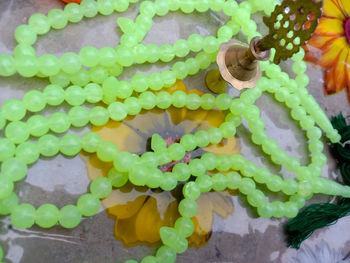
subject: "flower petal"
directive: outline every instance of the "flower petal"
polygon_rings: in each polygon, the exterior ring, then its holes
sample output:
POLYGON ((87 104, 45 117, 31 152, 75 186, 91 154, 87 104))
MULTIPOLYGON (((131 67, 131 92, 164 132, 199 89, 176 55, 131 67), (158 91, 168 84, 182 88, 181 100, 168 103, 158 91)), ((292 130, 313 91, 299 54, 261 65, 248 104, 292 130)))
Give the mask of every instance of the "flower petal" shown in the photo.
POLYGON ((308 47, 311 46, 316 48, 321 49, 331 41, 335 39, 335 37, 333 36, 327 36, 317 35, 313 35, 307 42, 306 46, 308 47))
POLYGON ((103 201, 103 205, 107 208, 107 212, 109 216, 114 216, 118 218, 116 219, 124 219, 129 218, 137 213, 142 207, 146 201, 148 197, 147 195, 142 195, 135 198, 135 196, 132 192, 131 194, 127 193, 122 193, 118 191, 113 191, 111 195, 103 201))
POLYGON ((336 61, 338 57, 342 52, 346 50, 347 52, 348 47, 345 36, 340 38, 336 38, 324 47, 322 56, 318 62, 316 63, 319 65, 325 68, 332 66, 336 61))
POLYGON ((329 69, 327 69, 324 73, 324 90, 326 95, 330 95, 335 93, 336 91, 336 86, 334 81, 335 79, 333 75, 333 70, 329 69))
MULTIPOLYGON (((324 16, 328 17, 332 17, 337 18, 341 20, 345 19, 344 18, 344 15, 341 10, 337 0, 325 0, 323 7, 324 16)), ((344 0, 347 1, 349 0, 344 0)))
POLYGON ((333 66, 333 71, 334 71, 333 75, 335 79, 336 88, 336 92, 339 92, 345 88, 346 84, 346 70, 347 66, 344 64, 347 63, 349 52, 347 49, 345 49, 339 54, 338 61, 334 67, 333 66))
POLYGON ((343 20, 341 20, 334 18, 321 17, 319 20, 319 23, 314 33, 314 34, 318 35, 329 36, 340 36, 344 35, 343 20))
POLYGON ((345 14, 345 16, 350 17, 350 1, 348 0, 338 0, 338 2, 341 8, 345 14))

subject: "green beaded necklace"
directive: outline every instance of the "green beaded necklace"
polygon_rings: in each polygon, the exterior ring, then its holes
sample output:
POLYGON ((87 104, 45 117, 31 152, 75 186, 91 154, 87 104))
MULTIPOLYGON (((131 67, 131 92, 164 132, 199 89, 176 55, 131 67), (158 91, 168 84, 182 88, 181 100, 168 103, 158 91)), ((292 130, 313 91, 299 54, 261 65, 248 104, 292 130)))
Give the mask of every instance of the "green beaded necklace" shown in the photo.
POLYGON ((42 92, 35 90, 26 93, 22 100, 10 99, 3 103, 0 116, 0 128, 5 130, 5 137, 0 139, 0 159, 2 163, 0 181, 0 214, 9 215, 14 226, 20 228, 28 228, 36 224, 46 229, 59 223, 64 228, 74 228, 81 222, 82 218, 96 214, 100 206, 100 201, 111 193, 113 187, 122 187, 128 180, 135 185, 144 185, 169 191, 175 188, 178 182, 186 182, 183 189, 184 198, 179 205, 180 218, 176 222, 174 227, 161 227, 160 234, 163 244, 154 256, 147 256, 140 262, 175 262, 176 254, 185 252, 188 246, 187 239, 193 232, 194 227, 190 218, 196 214, 197 208, 196 200, 202 193, 212 190, 237 189, 247 197, 249 204, 256 208, 261 217, 294 217, 305 204, 306 199, 317 193, 350 197, 350 188, 320 177, 322 166, 328 161, 322 153, 323 144, 320 140, 323 130, 333 143, 338 142, 340 137, 314 99, 307 91, 308 78, 305 73, 306 65, 302 60, 304 53, 302 49, 294 57, 293 71, 297 74, 296 80, 292 79, 277 66, 267 61, 259 63, 268 78, 262 77, 255 88, 242 92, 240 98, 232 99, 227 93, 215 97, 209 93, 201 96, 178 91, 172 94, 163 91, 156 94, 148 90, 156 91, 174 84, 177 79, 182 79, 208 67, 215 59, 220 44, 229 40, 241 30, 250 39, 258 35, 256 23, 250 19, 250 14, 262 9, 269 14, 278 2, 273 0, 250 0, 239 5, 233 0, 169 0, 143 1, 140 5, 140 12, 135 21, 127 18, 118 18, 118 24, 123 32, 119 45, 114 48, 105 47, 99 50, 93 47, 83 47, 79 53, 67 52, 61 58, 48 54, 36 58, 33 46, 38 35, 45 35, 51 28, 62 29, 70 22, 77 23, 84 17, 93 17, 98 14, 108 15, 115 11, 123 13, 134 0, 84 0, 81 5, 67 4, 64 10, 53 9, 47 15, 35 14, 29 19, 28 24, 19 26, 14 33, 19 44, 14 51, 14 56, 0 53, 0 76, 11 76, 16 72, 25 77, 49 77, 51 83, 42 92), (201 107, 206 110, 216 108, 230 111, 221 127, 184 135, 179 142, 167 147, 165 141, 157 134, 153 134, 151 145, 153 152, 147 152, 140 156, 126 152, 120 152, 114 143, 103 141, 97 133, 89 132, 81 137, 68 133, 59 140, 54 134, 66 133, 70 127, 83 127, 90 123, 96 126, 104 126, 109 120, 122 121, 129 115, 137 115, 142 109, 150 110, 155 107, 166 109, 171 106, 195 110, 201 107), (36 209, 31 204, 19 203, 18 197, 13 191, 14 183, 25 178, 28 165, 36 162, 40 156, 51 157, 61 153, 67 156, 76 156, 82 150, 96 154, 101 161, 115 163, 107 177, 99 177, 91 182, 90 192, 81 196, 75 205, 67 205, 59 209, 51 204, 45 204, 36 209), (170 11, 180 10, 186 14, 194 11, 205 12, 210 8, 214 11, 223 10, 231 19, 218 30, 218 37, 210 36, 205 38, 195 33, 186 40, 177 40, 174 45, 165 44, 161 46, 140 44, 152 25, 154 15, 163 16, 170 11), (291 117, 300 123, 310 141, 308 148, 312 156, 309 166, 301 166, 299 161, 279 148, 276 142, 268 138, 260 112, 254 103, 266 90, 291 109, 291 117), (217 143, 236 135, 236 128, 241 124, 242 116, 247 120, 253 143, 261 146, 263 151, 270 156, 273 162, 296 174, 296 180, 272 174, 264 167, 258 167, 238 154, 230 156, 207 153, 200 158, 191 160, 189 164, 177 163, 171 172, 162 173, 157 167, 172 161, 181 160, 187 151, 217 143), (186 57, 190 51, 199 52, 196 56, 174 64, 170 70, 148 74, 135 74, 129 82, 117 80, 124 68, 143 63, 169 62, 176 57, 186 57), (46 118, 39 114, 32 115, 26 122, 22 121, 27 112, 38 113, 48 106, 57 106, 65 102, 72 106, 68 114, 57 112, 46 118), (256 183, 265 184, 270 191, 283 193, 289 197, 285 203, 279 201, 269 202, 262 191, 256 189, 256 183), (86 103, 95 104, 102 101, 109 107, 95 106, 89 110, 82 105, 86 103), (27 141, 30 136, 38 138, 37 143, 27 141), (216 170, 216 174, 209 176, 206 172, 216 170), (196 181, 187 181, 193 175, 196 181), (70 83, 74 84, 65 89, 70 83))

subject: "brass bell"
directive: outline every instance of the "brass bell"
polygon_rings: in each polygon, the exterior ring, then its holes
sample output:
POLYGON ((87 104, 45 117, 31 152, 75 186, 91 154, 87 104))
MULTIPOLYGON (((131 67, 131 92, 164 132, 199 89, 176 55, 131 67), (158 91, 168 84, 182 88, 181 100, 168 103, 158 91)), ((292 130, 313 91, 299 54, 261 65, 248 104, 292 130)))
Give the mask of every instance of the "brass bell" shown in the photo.
POLYGON ((226 86, 226 82, 230 83, 235 88, 239 90, 246 88, 254 88, 262 75, 258 61, 268 60, 270 56, 270 50, 261 51, 258 47, 258 43, 261 39, 260 37, 256 37, 251 40, 250 45, 248 45, 237 40, 233 39, 221 45, 217 57, 217 62, 219 69, 220 75, 216 73, 215 77, 215 70, 209 71, 206 77, 206 82, 209 89, 216 93, 220 93, 224 92, 223 86, 226 86))

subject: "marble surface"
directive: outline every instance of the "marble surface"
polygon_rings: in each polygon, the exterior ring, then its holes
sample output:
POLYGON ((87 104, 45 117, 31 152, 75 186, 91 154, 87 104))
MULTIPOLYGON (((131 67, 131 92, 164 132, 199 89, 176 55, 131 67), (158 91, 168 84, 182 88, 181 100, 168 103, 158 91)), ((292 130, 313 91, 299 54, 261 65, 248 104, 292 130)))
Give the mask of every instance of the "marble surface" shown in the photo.
MULTIPOLYGON (((177 262, 265 263, 314 262, 323 262, 322 259, 309 259, 327 251, 334 256, 334 260, 346 257, 350 251, 350 218, 341 219, 337 224, 315 232, 303 245, 299 251, 287 248, 284 240, 283 229, 284 219, 268 219, 257 218, 256 213, 245 205, 245 199, 240 196, 233 196, 234 214, 225 220, 215 215, 215 219, 212 236, 208 244, 199 249, 191 248, 178 257, 177 262)), ((57 226, 47 231, 36 227, 24 230, 13 228, 8 217, 0 217, 0 244, 4 248, 6 256, 5 263, 61 262, 70 263, 122 262, 127 259, 134 258, 138 259, 156 250, 145 246, 126 248, 113 237, 114 220, 109 219, 104 211, 100 211, 97 215, 86 219, 77 227, 72 230, 67 230, 57 226)), ((17 184, 15 191, 20 195, 20 200, 30 202, 36 206, 50 202, 60 206, 75 202, 80 195, 86 192, 89 181, 84 163, 79 156, 69 159, 59 156, 52 159, 42 159, 30 168, 26 180, 17 184)), ((120 15, 114 14, 107 17, 99 16, 93 19, 85 20, 59 31, 54 30, 44 37, 40 37, 35 47, 39 55, 49 53, 60 55, 68 51, 78 51, 82 46, 93 45, 98 48, 105 46, 114 46, 119 40, 120 31, 116 30, 116 19, 120 15)), ((157 44, 174 43, 175 39, 187 37, 192 33, 199 33, 204 36, 215 33, 217 28, 228 18, 221 13, 208 12, 204 14, 189 14, 171 13, 164 17, 155 19, 155 23, 144 42, 157 44)), ((266 123, 266 128, 271 138, 275 139, 284 149, 306 162, 308 161, 305 136, 296 123, 291 120, 287 110, 268 95, 263 95, 257 102, 266 123)), ((16 44, 12 33, 19 24, 26 23, 30 15, 36 12, 46 13, 53 8, 63 8, 63 4, 57 0, 0 0, 0 53, 11 53, 16 44)), ((342 111, 348 119, 350 110, 344 91, 331 97, 325 97, 323 93, 322 72, 308 64, 308 73, 311 79, 309 90, 330 117, 342 111)), ((34 89, 42 90, 48 83, 47 79, 26 79, 17 75, 9 78, 0 78, 0 104, 9 98, 21 98, 25 92, 34 89)), ((243 155, 259 164, 270 165, 259 148, 252 146, 248 136, 248 130, 244 127, 239 127, 238 133, 243 155)), ((127 80, 136 72, 149 72, 170 66, 165 64, 137 66, 127 70, 122 77, 127 80)), ((207 92, 204 82, 206 71, 202 71, 197 75, 184 80, 190 89, 195 88, 207 92)), ((323 177, 339 179, 339 173, 326 145, 325 152, 329 158, 328 164, 323 170, 323 177)), ((132 5, 130 9, 122 15, 134 19, 138 10, 138 5, 132 5)), ((331 197, 325 196, 315 196, 311 201, 329 201, 331 197)), ((292 71, 288 61, 284 66, 287 73, 292 71)), ((274 172, 279 172, 280 167, 270 166, 274 172)), ((263 32, 265 27, 259 23, 259 29, 263 32)), ((80 134, 90 128, 75 131, 80 134)), ((262 21, 258 15, 257 20, 262 21)), ((237 38, 244 40, 243 36, 237 38)))

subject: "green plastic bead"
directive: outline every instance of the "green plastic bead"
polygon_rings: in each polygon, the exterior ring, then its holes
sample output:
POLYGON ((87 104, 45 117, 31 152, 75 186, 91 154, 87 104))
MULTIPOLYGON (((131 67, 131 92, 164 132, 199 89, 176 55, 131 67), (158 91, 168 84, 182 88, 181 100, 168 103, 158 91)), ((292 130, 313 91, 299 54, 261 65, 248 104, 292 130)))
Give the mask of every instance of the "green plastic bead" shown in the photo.
POLYGON ((74 74, 69 76, 70 80, 71 81, 73 85, 80 86, 84 86, 88 84, 90 80, 89 70, 88 72, 85 68, 81 68, 78 73, 74 74))
MULTIPOLYGON (((14 58, 11 55, 7 54, 0 54, 0 76, 5 76, 5 77, 13 75, 16 71, 14 58)), ((23 55, 25 54, 21 54, 21 56, 23 55)), ((16 50, 15 51, 16 53, 16 50)))
POLYGON ((19 200, 18 196, 13 192, 10 195, 5 198, 1 199, 0 200, 0 215, 8 215, 12 212, 14 208, 18 206, 19 200))
POLYGON ((153 256, 148 256, 144 257, 141 261, 141 263, 159 263, 157 258, 153 256))
POLYGON ((293 218, 296 217, 299 211, 298 206, 296 203, 292 202, 287 202, 283 205, 285 205, 285 216, 289 218, 293 218))
POLYGON ((73 86, 75 85, 68 87, 65 91, 65 99, 69 105, 76 106, 83 104, 85 101, 85 96, 84 89, 78 86, 73 86))
POLYGON ((202 36, 198 34, 191 34, 188 39, 188 45, 190 50, 196 52, 200 51, 201 50, 203 46, 203 42, 204 40, 202 36))
POLYGON ((156 255, 156 256, 160 262, 170 263, 174 263, 176 260, 176 253, 174 250, 167 246, 163 245, 157 250, 156 255))
POLYGON ((95 179, 94 179, 90 185, 90 189, 91 193, 101 199, 106 197, 110 194, 112 190, 112 186, 110 180, 104 177, 99 177, 95 179))
POLYGON ((199 185, 194 182, 190 182, 186 183, 183 189, 183 193, 185 198, 188 198, 193 200, 197 200, 199 198, 201 191, 199 185))
POLYGON ((216 101, 214 96, 211 94, 207 93, 201 96, 201 107, 205 110, 211 110, 215 105, 215 101, 216 101))
POLYGON ((45 108, 46 104, 46 100, 44 94, 36 90, 33 90, 26 93, 23 98, 23 104, 26 109, 32 112, 38 112, 45 108))
POLYGON ((135 165, 132 169, 129 174, 129 179, 132 184, 139 186, 144 186, 146 183, 149 169, 139 165, 135 165))
POLYGON ((185 151, 190 151, 194 150, 197 146, 197 141, 194 135, 192 134, 185 134, 180 140, 180 144, 184 147, 185 151))
POLYGON ((155 152, 163 150, 167 147, 167 143, 166 142, 159 134, 156 133, 152 135, 151 142, 151 149, 155 152))
POLYGON ((87 102, 92 103, 96 103, 102 100, 102 96, 103 96, 101 87, 98 85, 94 83, 89 83, 89 84, 85 86, 84 91, 86 98, 87 102))
POLYGON ((22 101, 15 99, 7 99, 2 105, 1 113, 4 118, 10 121, 18 121, 22 119, 25 116, 26 112, 25 107, 22 102, 22 101))
POLYGON ((194 159, 189 163, 189 167, 192 175, 195 176, 199 176, 205 173, 206 169, 205 165, 203 161, 199 159, 194 159))
POLYGON ((45 34, 49 31, 51 26, 50 25, 48 18, 45 15, 37 13, 38 14, 34 14, 29 18, 28 23, 28 24, 37 34, 41 35, 45 34))
POLYGON ((139 100, 141 105, 143 109, 150 110, 154 108, 156 103, 156 95, 154 93, 147 91, 146 91, 139 96, 139 100))
POLYGON ((156 15, 158 16, 162 16, 166 15, 169 11, 169 8, 168 1, 164 0, 156 0, 155 4, 156 8, 156 15))
POLYGON ((141 110, 141 106, 137 98, 133 97, 128 97, 124 102, 124 104, 126 108, 128 115, 135 115, 139 114, 141 110))
POLYGON ((39 57, 37 63, 39 71, 46 76, 53 76, 59 73, 61 67, 59 63, 59 59, 55 56, 50 54, 46 54, 44 55, 39 57))
POLYGON ((174 190, 177 185, 177 177, 172 173, 165 173, 161 182, 160 186, 163 190, 168 191, 174 190))
POLYGON ((283 181, 282 190, 285 194, 290 195, 294 195, 298 190, 298 184, 295 180, 288 178, 283 181))
POLYGON ((238 173, 234 172, 229 172, 231 173, 226 174, 227 186, 229 189, 234 190, 238 189, 241 183, 242 178, 241 177, 238 173))
POLYGON ((190 50, 189 49, 187 41, 183 39, 178 39, 174 44, 174 52, 177 57, 183 57, 187 56, 190 50))
POLYGON ((177 181, 187 181, 189 179, 191 172, 189 166, 185 163, 179 163, 174 166, 172 171, 175 176, 177 177, 177 181))
POLYGON ((68 3, 64 8, 64 12, 69 22, 76 23, 82 20, 83 16, 83 12, 81 6, 75 3, 68 3))
POLYGON ((217 144, 221 142, 223 138, 223 136, 221 130, 218 128, 213 127, 208 130, 209 139, 211 144, 217 144))
POLYGON ((62 69, 65 73, 70 74, 74 74, 78 72, 80 70, 81 66, 81 61, 79 55, 75 54, 77 53, 70 52, 66 52, 68 53, 63 54, 60 59, 60 62, 62 66, 62 69))
POLYGON ((2 162, 10 158, 11 157, 15 154, 16 148, 13 142, 8 139, 4 138, 1 138, 0 141, 0 161, 2 162))
POLYGON ((155 90, 157 91, 163 88, 164 84, 160 73, 158 72, 154 72, 150 74, 149 75, 147 79, 148 85, 151 90, 155 90))
POLYGON ((68 21, 67 17, 64 11, 60 9, 53 9, 49 11, 48 16, 48 20, 52 28, 57 29, 62 29, 67 25, 68 21))
POLYGON ((186 238, 187 237, 191 236, 194 231, 194 225, 192 221, 189 218, 181 217, 177 219, 174 226, 175 230, 179 233, 179 235, 186 238))
POLYGON ((178 1, 180 2, 180 8, 183 13, 188 14, 193 12, 195 7, 194 8, 194 3, 196 2, 192 1, 189 1, 182 0, 178 1))
POLYGON ((120 102, 113 102, 113 103, 109 105, 108 109, 109 115, 112 120, 119 121, 123 120, 127 115, 127 113, 126 108, 124 104, 120 102))
POLYGON ((12 181, 8 178, 6 178, 0 177, 0 199, 4 199, 10 196, 13 191, 14 187, 14 185, 12 181))
POLYGON ((127 183, 128 179, 128 175, 127 173, 123 173, 118 171, 114 168, 111 168, 108 173, 108 179, 110 180, 113 187, 121 187, 125 185, 127 183))
POLYGON ((56 106, 61 104, 64 101, 65 93, 62 87, 58 85, 53 84, 49 84, 51 85, 46 86, 43 92, 44 95, 46 99, 47 104, 52 106, 56 106))
POLYGON ((133 63, 133 54, 132 52, 129 48, 121 46, 116 47, 117 61, 121 66, 127 67, 131 66, 133 63))
POLYGON ((212 53, 217 51, 218 49, 219 43, 216 38, 212 36, 209 36, 205 38, 203 44, 203 50, 207 53, 212 53))
POLYGON ((236 128, 233 123, 225 122, 221 124, 219 128, 220 128, 221 132, 222 132, 223 138, 230 138, 234 136, 235 136, 236 132, 236 128))
POLYGON ((15 37, 16 41, 20 44, 30 45, 30 46, 34 44, 35 43, 37 39, 37 35, 35 31, 29 26, 24 24, 19 26, 18 26, 15 31, 15 37))
POLYGON ((259 216, 265 218, 271 218, 274 213, 274 208, 272 204, 268 202, 266 202, 261 206, 259 206, 257 211, 258 211, 259 216))
POLYGON ((187 102, 187 96, 185 92, 183 91, 178 90, 172 94, 172 104, 177 108, 181 108, 185 106, 187 102))
POLYGON ((57 75, 49 77, 51 83, 55 85, 57 85, 61 87, 65 87, 69 85, 70 81, 69 75, 66 73, 62 71, 57 74, 57 75))
POLYGON ((147 81, 147 77, 143 74, 135 74, 132 78, 130 83, 132 88, 137 92, 143 92, 147 90, 148 86, 147 81))
POLYGON ((191 110, 197 110, 201 105, 202 101, 199 95, 192 93, 193 94, 189 94, 187 97, 186 103, 186 107, 191 110))
POLYGON ((16 157, 22 160, 27 164, 31 164, 37 161, 39 157, 40 154, 37 145, 31 142, 25 142, 17 146, 16 153, 16 157))
POLYGON ((95 67, 99 62, 99 52, 95 47, 91 46, 86 46, 81 49, 79 53, 79 56, 83 65, 87 67, 95 67))
POLYGON ((188 75, 194 75, 198 73, 200 69, 200 66, 198 62, 195 58, 190 58, 185 61, 186 67, 188 70, 188 75))
POLYGON ((133 92, 133 90, 130 84, 126 81, 121 81, 116 85, 118 86, 113 88, 116 88, 116 94, 118 98, 125 99, 131 96, 133 92))
POLYGON ((205 147, 209 145, 210 141, 210 137, 208 132, 204 130, 199 130, 201 131, 198 131, 194 134, 196 141, 197 146, 200 147, 205 147))
POLYGON ((59 144, 59 148, 61 153, 68 156, 74 156, 78 154, 81 150, 82 146, 80 137, 74 134, 67 134, 63 136, 59 144))
POLYGON ((99 106, 96 106, 90 110, 89 115, 89 119, 92 124, 97 126, 101 126, 105 125, 108 121, 109 119, 109 114, 108 110, 103 107, 99 106))
POLYGON ((29 133, 33 136, 39 137, 44 135, 45 134, 49 131, 48 121, 49 120, 44 117, 40 115, 35 115, 31 117, 30 117, 27 122, 27 126, 29 130, 29 133))
POLYGON ((252 192, 248 193, 247 199, 250 205, 252 205, 254 207, 259 207, 263 205, 266 201, 266 200, 265 196, 263 192, 259 190, 253 190, 252 192))
POLYGON ((32 205, 28 204, 20 204, 13 209, 10 217, 12 225, 17 228, 29 228, 34 225, 35 217, 35 209, 32 205))
POLYGON ((160 56, 160 60, 164 62, 169 62, 173 60, 175 56, 175 54, 174 47, 168 44, 165 44, 159 47, 160 56))
POLYGON ((91 194, 84 194, 78 199, 77 203, 77 207, 80 212, 83 216, 91 216, 95 215, 98 211, 100 207, 100 200, 95 196, 91 194))
POLYGON ((216 97, 216 99, 215 104, 218 109, 222 110, 226 110, 230 108, 231 103, 232 99, 228 94, 224 93, 221 94, 216 97))
POLYGON ((223 174, 219 173, 215 174, 211 177, 213 184, 212 188, 216 191, 222 191, 226 189, 227 187, 227 182, 226 178, 223 174))
POLYGON ((48 121, 49 127, 53 132, 57 133, 61 133, 66 132, 69 128, 71 124, 69 120, 69 116, 61 112, 55 112, 49 117, 48 121))
POLYGON ((171 159, 175 161, 178 161, 184 158, 186 153, 184 148, 181 144, 177 143, 173 143, 175 144, 171 144, 168 148, 168 152, 171 159))
POLYGON ((25 55, 18 57, 15 58, 15 66, 17 70, 17 71, 21 76, 29 78, 30 77, 32 77, 38 73, 38 62, 36 57, 25 55))
POLYGON ((45 204, 41 206, 36 210, 35 221, 36 224, 43 228, 50 228, 56 225, 58 221, 60 211, 59 213, 59 211, 57 207, 51 204, 45 204))
MULTIPOLYGON (((228 171, 231 167, 231 160, 229 156, 225 155, 218 155, 217 158, 217 164, 216 169, 221 172, 225 172, 228 171)), ((255 165, 254 163, 254 167, 255 169, 255 165)))
POLYGON ((300 183, 299 181, 298 188, 298 195, 305 198, 306 197, 308 197, 311 193, 312 195, 312 184, 306 181, 301 181, 300 183))
POLYGON ((251 192, 251 191, 255 189, 255 184, 253 180, 249 178, 243 178, 241 181, 240 186, 239 184, 239 189, 243 194, 247 194, 251 192))
POLYGON ((280 201, 276 201, 272 202, 273 209, 274 211, 273 216, 277 218, 280 218, 284 216, 286 212, 286 208, 284 204, 280 201))
MULTIPOLYGON (((175 63, 174 63, 172 67, 172 71, 174 72, 177 79, 184 79, 188 74, 188 69, 186 63, 179 61, 175 63)), ((174 94, 177 92, 184 92, 182 91, 176 91, 174 94)))
POLYGON ((46 157, 51 157, 56 155, 59 151, 59 146, 60 142, 59 142, 58 138, 50 134, 48 134, 39 138, 39 139, 37 144, 40 154, 46 157))
POLYGON ((90 153, 96 152, 102 140, 99 134, 97 133, 91 132, 87 132, 89 133, 84 134, 81 140, 83 150, 90 153))
POLYGON ((218 163, 217 156, 215 154, 207 152, 208 153, 203 154, 201 158, 202 162, 204 163, 207 170, 214 170, 216 167, 218 163))
POLYGON ((270 191, 275 192, 279 192, 283 186, 283 182, 282 178, 276 175, 272 175, 274 176, 270 176, 267 182, 267 186, 270 191))
POLYGON ((89 111, 85 108, 80 106, 76 106, 72 108, 71 109, 68 114, 70 122, 71 122, 72 126, 77 127, 82 127, 86 126, 89 121, 89 111))
POLYGON ((75 227, 80 224, 82 217, 81 213, 80 212, 76 206, 70 205, 66 205, 68 206, 64 206, 59 212, 59 222, 62 227, 70 229, 75 227))
POLYGON ((159 188, 162 182, 163 177, 163 173, 157 168, 150 168, 149 171, 148 176, 146 180, 146 185, 150 188, 159 188))
POLYGON ((179 212, 183 217, 190 218, 196 215, 198 206, 197 205, 196 201, 186 198, 179 203, 179 208, 178 206, 179 212))
POLYGON ((27 124, 23 122, 19 121, 15 121, 8 124, 5 130, 5 136, 14 143, 17 144, 19 144, 25 141, 29 138, 29 132, 27 124))
POLYGON ((90 18, 96 16, 98 12, 97 2, 94 0, 83 0, 80 5, 82 9, 84 16, 90 18))
POLYGON ((208 192, 212 189, 213 185, 213 183, 211 177, 206 174, 204 174, 202 175, 197 177, 195 183, 199 186, 200 190, 200 192, 208 192))
POLYGON ((118 149, 115 143, 114 142, 106 141, 102 141, 99 145, 97 149, 97 154, 98 158, 104 162, 109 162, 113 161, 116 157, 118 152, 118 149))

